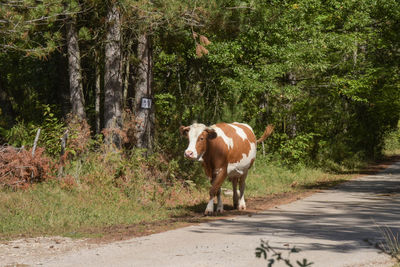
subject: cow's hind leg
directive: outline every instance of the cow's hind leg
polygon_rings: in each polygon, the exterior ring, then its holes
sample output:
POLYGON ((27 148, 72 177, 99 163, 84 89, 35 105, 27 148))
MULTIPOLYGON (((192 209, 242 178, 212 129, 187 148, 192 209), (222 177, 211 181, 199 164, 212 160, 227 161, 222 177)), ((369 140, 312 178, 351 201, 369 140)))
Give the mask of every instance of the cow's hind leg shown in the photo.
POLYGON ((234 209, 238 209, 239 205, 239 199, 237 189, 238 179, 239 178, 236 177, 232 178, 232 182, 233 196, 233 203, 234 209))
POLYGON ((245 182, 247 175, 247 170, 239 179, 239 183, 240 183, 239 187, 240 193, 240 197, 238 210, 244 210, 246 209, 246 205, 244 197, 245 186, 245 182))
POLYGON ((222 213, 224 212, 222 199, 221 198, 221 189, 219 189, 217 195, 218 202, 217 205, 217 213, 222 213))

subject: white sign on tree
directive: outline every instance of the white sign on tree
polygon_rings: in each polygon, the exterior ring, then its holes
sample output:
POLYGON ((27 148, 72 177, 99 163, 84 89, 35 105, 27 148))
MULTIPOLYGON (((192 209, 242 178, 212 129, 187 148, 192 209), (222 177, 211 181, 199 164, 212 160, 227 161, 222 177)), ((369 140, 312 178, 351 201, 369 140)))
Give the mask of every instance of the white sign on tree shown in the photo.
POLYGON ((151 109, 152 101, 152 99, 151 98, 143 97, 141 100, 141 106, 139 106, 143 109, 151 109))

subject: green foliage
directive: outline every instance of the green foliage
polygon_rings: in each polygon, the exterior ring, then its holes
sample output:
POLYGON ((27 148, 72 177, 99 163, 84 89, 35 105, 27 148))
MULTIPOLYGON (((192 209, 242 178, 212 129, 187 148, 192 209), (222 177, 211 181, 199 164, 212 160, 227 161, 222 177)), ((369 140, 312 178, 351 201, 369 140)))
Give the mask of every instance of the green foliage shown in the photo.
POLYGON ((34 127, 31 125, 25 125, 25 123, 20 121, 18 121, 12 128, 6 131, 4 135, 6 140, 8 144, 13 146, 16 147, 28 146, 32 146, 35 137, 31 135, 31 131, 34 127))
POLYGON ((0 32, 2 36, 0 43, 0 49, 4 51, 23 51, 27 56, 44 57, 55 50, 61 40, 61 35, 56 26, 58 21, 66 14, 74 11, 70 10, 65 10, 63 3, 59 1, 50 0, 41 2, 25 1, 14 2, 2 5, 0 9, 0 16, 2 19, 2 26, 0 32))
POLYGON ((41 123, 37 125, 31 123, 27 124, 22 121, 18 121, 12 128, 6 131, 5 137, 8 143, 13 146, 18 147, 24 146, 28 148, 33 146, 34 139, 39 128, 41 129, 40 138, 39 136, 38 146, 45 148, 46 154, 56 157, 59 155, 61 147, 60 139, 62 135, 65 130, 65 126, 63 122, 58 119, 52 111, 49 105, 43 105, 43 119, 41 123))
MULTIPOLYGON (((400 117, 399 32, 400 4, 396 1, 333 0, 329 2, 318 0, 282 1, 163 1, 118 1, 124 19, 121 26, 124 58, 133 70, 138 64, 135 54, 137 33, 147 31, 152 35, 154 64, 153 68, 156 115, 155 148, 170 161, 178 162, 182 169, 180 175, 195 177, 197 171, 181 157, 186 142, 179 135, 177 128, 195 121, 211 124, 221 121, 240 121, 249 123, 259 137, 268 123, 275 124, 275 134, 265 142, 269 152, 287 165, 307 164, 331 166, 335 169, 344 163, 355 166, 357 161, 380 156, 384 148, 388 146, 388 133, 396 129, 400 117), (206 38, 211 42, 207 46, 208 53, 198 57, 196 50, 202 42, 206 38)), ((18 122, 9 135, 15 136, 22 135, 20 143, 31 143, 31 125, 44 126, 45 142, 50 154, 56 155, 58 150, 53 141, 60 137, 62 117, 69 111, 66 49, 63 43, 65 23, 71 18, 75 19, 79 37, 83 71, 84 95, 89 122, 94 126, 96 70, 104 71, 97 61, 105 56, 98 47, 104 46, 104 22, 110 3, 98 1, 71 1, 66 5, 52 0, 43 2, 25 1, 1 6, 0 15, 4 20, 0 31, 3 37, 0 43, 0 83, 4 92, 0 92, 2 138, 18 122), (42 105, 57 106, 52 111, 53 117, 43 118, 42 105), (25 56, 26 54, 39 56, 47 61, 25 56)), ((128 99, 131 104, 132 84, 128 84, 128 99)))
POLYGON ((400 150, 400 128, 397 128, 397 130, 392 131, 386 134, 385 136, 384 147, 383 149, 385 154, 390 154, 388 155, 397 154, 400 150))
POLYGON ((309 134, 299 135, 291 139, 285 134, 280 136, 280 148, 278 152, 281 156, 282 162, 288 165, 296 164, 301 163, 307 163, 308 155, 310 155, 313 144, 313 139, 315 135, 314 133, 307 133, 309 134))
POLYGON ((43 116, 43 121, 39 127, 41 128, 41 135, 40 139, 39 146, 44 147, 46 151, 49 155, 56 156, 60 155, 61 145, 60 139, 63 133, 66 129, 64 123, 58 119, 52 111, 49 105, 44 105, 43 107, 44 111, 43 116))

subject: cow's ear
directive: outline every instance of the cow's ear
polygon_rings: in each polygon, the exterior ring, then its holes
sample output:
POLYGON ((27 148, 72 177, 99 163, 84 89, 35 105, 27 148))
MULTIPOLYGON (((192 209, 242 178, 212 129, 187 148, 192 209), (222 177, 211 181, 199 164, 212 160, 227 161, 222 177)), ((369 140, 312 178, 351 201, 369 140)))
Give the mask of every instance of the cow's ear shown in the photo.
POLYGON ((204 130, 208 133, 207 138, 208 140, 215 139, 217 137, 217 133, 216 133, 215 129, 209 127, 204 130))
POLYGON ((182 136, 188 137, 188 132, 190 129, 190 127, 188 126, 180 126, 179 130, 182 136))

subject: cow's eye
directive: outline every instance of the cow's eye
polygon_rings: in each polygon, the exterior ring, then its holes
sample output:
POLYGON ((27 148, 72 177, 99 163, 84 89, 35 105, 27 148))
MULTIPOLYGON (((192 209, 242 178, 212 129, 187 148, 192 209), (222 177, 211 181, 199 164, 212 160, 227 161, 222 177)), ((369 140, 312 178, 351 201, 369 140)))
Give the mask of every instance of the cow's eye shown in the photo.
POLYGON ((204 137, 200 137, 200 140, 203 141, 204 139, 204 137))

